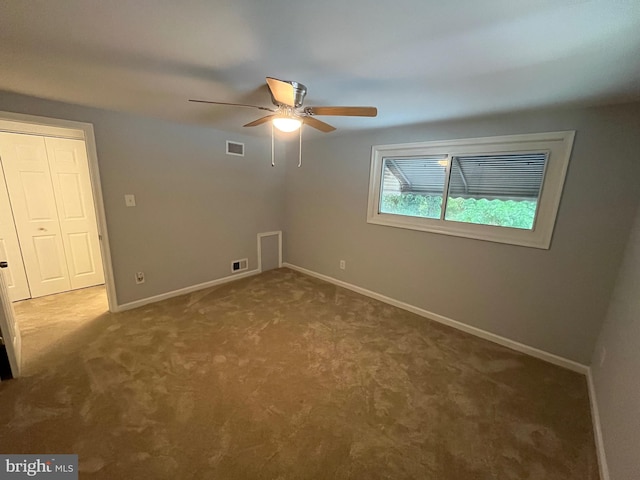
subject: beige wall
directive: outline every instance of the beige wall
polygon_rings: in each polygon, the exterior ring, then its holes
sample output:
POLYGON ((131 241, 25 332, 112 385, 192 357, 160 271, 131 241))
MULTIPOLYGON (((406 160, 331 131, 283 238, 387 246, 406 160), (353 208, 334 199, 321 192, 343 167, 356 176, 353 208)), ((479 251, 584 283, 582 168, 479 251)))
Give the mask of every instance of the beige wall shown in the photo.
POLYGON ((121 304, 230 275, 230 260, 248 256, 251 268, 256 268, 256 233, 285 228, 285 260, 576 361, 589 363, 603 317, 607 317, 594 354, 593 372, 612 480, 634 479, 639 469, 636 452, 640 439, 640 392, 635 374, 640 367, 640 290, 640 210, 629 237, 640 194, 640 105, 534 112, 331 136, 305 142, 303 168, 297 169, 297 145, 290 146, 285 189, 284 166, 270 167, 268 138, 224 134, 215 130, 160 121, 0 92, 0 110, 94 123, 118 299, 121 304), (561 130, 577 129, 575 145, 551 249, 547 251, 366 224, 370 145, 561 130), (247 153, 244 158, 223 155, 227 138, 245 142, 247 153), (124 193, 135 193, 138 206, 129 210, 124 205, 124 193), (141 269, 148 276, 145 285, 135 286, 133 274, 141 269), (348 261, 345 272, 338 269, 340 258, 348 261), (604 365, 599 365, 603 347, 607 351, 604 365))
POLYGON ((87 108, 0 92, 0 110, 86 122, 94 125, 118 302, 122 304, 231 275, 231 260, 248 257, 250 269, 257 268, 256 235, 260 232, 281 230, 283 222, 283 194, 284 168, 282 164, 273 168, 270 164, 270 142, 269 138, 226 134, 212 129, 87 108), (226 140, 245 142, 246 157, 228 156, 224 153, 226 140), (127 208, 124 203, 124 193, 136 194, 137 208, 127 208), (135 285, 134 274, 138 270, 146 273, 146 284, 135 285))
POLYGON ((640 477, 640 459, 637 454, 640 447, 640 382, 637 377, 640 370, 640 210, 639 208, 634 229, 629 239, 623 264, 621 268, 606 319, 595 350, 592 365, 592 372, 598 405, 607 460, 612 480, 634 480, 640 477))
POLYGON ((297 150, 291 148, 287 176, 285 261, 357 285, 453 319, 585 364, 589 363, 598 332, 606 310, 640 193, 638 182, 640 175, 640 104, 604 108, 549 110, 330 136, 305 142, 303 165, 300 169, 293 167, 297 150), (368 224, 366 218, 371 145, 551 131, 577 130, 576 138, 551 249, 542 250, 368 224), (339 259, 346 259, 347 270, 339 270, 339 259))
POLYGON ((289 148, 290 164, 270 167, 268 138, 227 134, 203 127, 172 123, 0 92, 0 110, 94 123, 119 304, 121 304, 230 275, 230 260, 248 257, 251 269, 256 267, 256 233, 284 229, 285 261, 326 274, 506 337, 584 363, 588 364, 608 303, 640 193, 637 181, 640 171, 639 105, 534 112, 330 136, 305 141, 303 167, 296 169, 297 143, 289 148), (574 129, 577 135, 551 249, 547 251, 366 224, 370 145, 574 129), (243 158, 224 155, 226 139, 246 142, 247 155, 243 158), (135 193, 138 207, 125 208, 123 194, 135 193), (134 272, 144 270, 148 282, 135 286, 134 272), (338 270, 339 259, 347 260, 347 271, 338 270))

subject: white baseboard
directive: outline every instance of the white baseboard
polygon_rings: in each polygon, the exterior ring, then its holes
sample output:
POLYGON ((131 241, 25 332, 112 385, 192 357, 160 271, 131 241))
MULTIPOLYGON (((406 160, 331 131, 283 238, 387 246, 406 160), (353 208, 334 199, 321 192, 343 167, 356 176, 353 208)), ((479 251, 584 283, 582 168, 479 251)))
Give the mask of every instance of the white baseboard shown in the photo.
POLYGON ((610 476, 606 459, 605 451, 598 405, 591 367, 589 369, 587 376, 588 387, 594 436, 598 461, 600 476, 600 480, 610 480, 610 476))
POLYGON ((361 287, 285 262, 283 266, 342 287, 408 311, 429 319, 501 345, 511 349, 585 375, 590 371, 588 366, 574 361, 507 338, 426 310, 361 287))
POLYGON ((218 279, 191 286, 150 297, 145 298, 117 306, 117 311, 120 312, 136 308, 178 296, 194 292, 200 290, 230 282, 251 276, 261 273, 259 269, 255 269, 238 274, 232 275, 218 279))

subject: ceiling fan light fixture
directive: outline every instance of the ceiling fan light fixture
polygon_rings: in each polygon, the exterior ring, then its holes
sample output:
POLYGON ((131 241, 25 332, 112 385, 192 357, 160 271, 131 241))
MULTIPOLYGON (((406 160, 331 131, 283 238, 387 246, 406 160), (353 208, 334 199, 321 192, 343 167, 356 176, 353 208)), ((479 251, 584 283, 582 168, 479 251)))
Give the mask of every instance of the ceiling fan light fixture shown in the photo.
POLYGON ((190 102, 252 108, 271 112, 271 114, 259 118, 244 125, 244 127, 255 127, 272 121, 271 131, 277 129, 283 132, 302 132, 302 123, 309 127, 325 133, 333 132, 337 129, 331 125, 316 118, 316 116, 326 116, 373 117, 377 116, 377 108, 369 106, 360 107, 356 106, 311 106, 303 107, 303 103, 307 90, 305 86, 295 81, 281 80, 271 77, 267 77, 266 82, 274 107, 268 107, 255 105, 223 102, 191 99, 190 102))
POLYGON ((297 130, 301 127, 302 121, 296 118, 291 117, 287 117, 281 116, 283 117, 276 117, 272 120, 274 127, 283 132, 292 132, 297 130))

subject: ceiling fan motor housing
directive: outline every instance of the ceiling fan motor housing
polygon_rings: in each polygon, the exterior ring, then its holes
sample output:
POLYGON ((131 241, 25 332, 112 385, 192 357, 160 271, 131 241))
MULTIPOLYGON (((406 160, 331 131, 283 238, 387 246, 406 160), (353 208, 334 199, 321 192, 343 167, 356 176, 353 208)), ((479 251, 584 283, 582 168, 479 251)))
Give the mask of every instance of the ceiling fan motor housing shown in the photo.
MULTIPOLYGON (((307 93, 307 87, 304 85, 295 81, 281 80, 282 82, 290 84, 294 90, 294 108, 298 108, 302 106, 305 97, 307 93)), ((269 91, 274 105, 280 106, 282 104, 276 100, 270 89, 269 91)))
POLYGON ((333 132, 336 128, 314 117, 319 115, 338 116, 352 116, 373 117, 377 116, 377 109, 373 107, 333 106, 314 106, 303 108, 302 106, 308 90, 305 85, 294 81, 278 79, 274 77, 266 77, 267 86, 273 103, 276 109, 263 106, 245 104, 200 100, 189 100, 194 102, 254 108, 272 113, 257 119, 244 125, 244 127, 253 127, 270 122, 281 130, 286 131, 282 121, 289 121, 290 127, 295 123, 295 129, 300 128, 302 123, 325 133, 333 132), (277 127, 276 122, 282 124, 277 127))

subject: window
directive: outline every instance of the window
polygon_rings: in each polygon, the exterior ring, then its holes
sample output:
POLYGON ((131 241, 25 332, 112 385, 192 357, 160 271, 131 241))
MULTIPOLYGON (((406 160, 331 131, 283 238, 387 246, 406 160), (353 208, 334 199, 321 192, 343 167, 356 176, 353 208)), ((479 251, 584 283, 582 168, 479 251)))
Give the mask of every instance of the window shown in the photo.
POLYGON ((373 146, 369 195, 368 222, 377 224, 547 249, 550 244, 575 132, 548 133, 378 146, 373 146))

